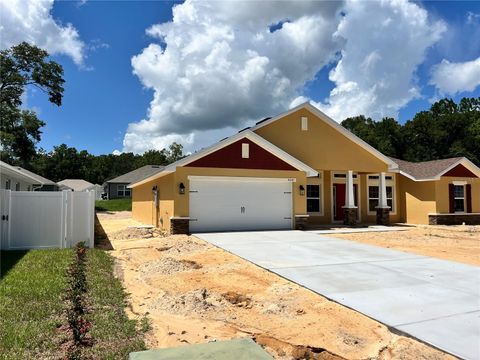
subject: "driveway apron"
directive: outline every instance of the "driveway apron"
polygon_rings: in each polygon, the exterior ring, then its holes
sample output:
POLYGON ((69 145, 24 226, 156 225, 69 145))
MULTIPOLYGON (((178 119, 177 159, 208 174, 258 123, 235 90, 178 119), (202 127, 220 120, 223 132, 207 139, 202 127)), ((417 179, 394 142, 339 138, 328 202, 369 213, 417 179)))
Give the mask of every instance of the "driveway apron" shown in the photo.
POLYGON ((196 236, 324 296, 358 311, 385 324, 452 354, 466 359, 480 360, 480 268, 463 264, 354 242, 300 231, 264 231, 258 232, 204 233, 196 236))

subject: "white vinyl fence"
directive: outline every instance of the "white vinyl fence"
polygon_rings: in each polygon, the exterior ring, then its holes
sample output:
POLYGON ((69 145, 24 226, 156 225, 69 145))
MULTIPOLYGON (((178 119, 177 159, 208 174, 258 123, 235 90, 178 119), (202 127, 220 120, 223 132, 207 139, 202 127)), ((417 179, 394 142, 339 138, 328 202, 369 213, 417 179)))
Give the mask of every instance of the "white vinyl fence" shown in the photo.
POLYGON ((54 192, 35 192, 0 190, 0 248, 4 250, 46 248, 69 248, 82 241, 89 247, 94 247, 95 192, 74 192, 70 191, 54 192))

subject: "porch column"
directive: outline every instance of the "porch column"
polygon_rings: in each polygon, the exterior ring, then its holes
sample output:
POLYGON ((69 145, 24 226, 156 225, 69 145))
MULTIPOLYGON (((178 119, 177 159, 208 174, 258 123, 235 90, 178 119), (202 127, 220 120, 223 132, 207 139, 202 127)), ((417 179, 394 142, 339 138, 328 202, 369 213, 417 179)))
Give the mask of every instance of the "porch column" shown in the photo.
POLYGON ((381 172, 379 178, 379 198, 378 205, 376 209, 376 223, 379 225, 389 225, 389 217, 390 209, 387 202, 386 185, 385 172, 381 172))
POLYGON ((357 221, 357 208, 355 205, 354 195, 353 176, 353 172, 354 171, 350 170, 347 172, 346 183, 345 206, 343 207, 344 211, 344 225, 356 225, 357 221))

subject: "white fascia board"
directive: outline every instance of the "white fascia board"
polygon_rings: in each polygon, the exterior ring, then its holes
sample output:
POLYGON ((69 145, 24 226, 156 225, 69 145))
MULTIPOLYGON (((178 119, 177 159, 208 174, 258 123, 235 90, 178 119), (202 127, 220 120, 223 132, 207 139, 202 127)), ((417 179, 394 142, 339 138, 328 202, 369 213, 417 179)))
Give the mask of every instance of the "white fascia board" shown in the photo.
POLYGON ((464 166, 478 177, 480 178, 480 168, 479 168, 473 163, 468 159, 464 157, 453 164, 434 177, 428 178, 418 179, 407 173, 403 171, 400 171, 400 175, 401 174, 410 179, 414 181, 419 182, 436 181, 440 180, 443 175, 454 168, 460 164, 464 166))
POLYGON ((458 161, 453 164, 443 171, 438 175, 437 176, 438 179, 446 173, 454 168, 459 165, 463 165, 465 167, 473 173, 478 177, 480 178, 480 168, 478 167, 468 159, 464 157, 458 161))
POLYGON ((245 130, 232 136, 209 147, 192 154, 165 167, 163 171, 143 180, 128 186, 129 188, 133 188, 176 171, 176 167, 185 166, 194 161, 208 155, 237 141, 243 138, 247 138, 282 160, 299 170, 306 172, 307 177, 314 177, 318 175, 318 172, 304 163, 287 153, 265 139, 249 130, 245 130))
POLYGON ((347 138, 363 148, 367 151, 387 164, 389 170, 394 170, 398 169, 398 165, 391 159, 380 152, 351 132, 317 108, 311 104, 307 101, 279 115, 257 125, 249 130, 254 131, 269 124, 282 118, 302 108, 305 108, 315 114, 319 118, 347 137, 347 138))
POLYGON ((43 185, 40 181, 35 178, 28 175, 15 168, 15 167, 8 164, 4 162, 0 162, 0 172, 13 174, 13 176, 17 176, 21 178, 32 183, 33 184, 41 184, 43 185))

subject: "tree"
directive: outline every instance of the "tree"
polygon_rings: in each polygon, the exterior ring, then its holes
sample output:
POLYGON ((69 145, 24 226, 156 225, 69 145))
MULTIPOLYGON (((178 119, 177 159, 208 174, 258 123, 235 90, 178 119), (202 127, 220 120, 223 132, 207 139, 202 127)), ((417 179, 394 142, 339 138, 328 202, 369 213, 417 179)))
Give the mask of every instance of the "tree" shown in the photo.
POLYGON ((63 67, 54 61, 47 61, 48 53, 37 47, 22 41, 22 43, 0 52, 0 138, 1 148, 0 157, 26 166, 35 154, 35 146, 41 137, 40 128, 45 125, 33 111, 22 109, 22 95, 28 86, 34 86, 47 94, 50 102, 58 106, 61 105, 64 88, 63 67))

